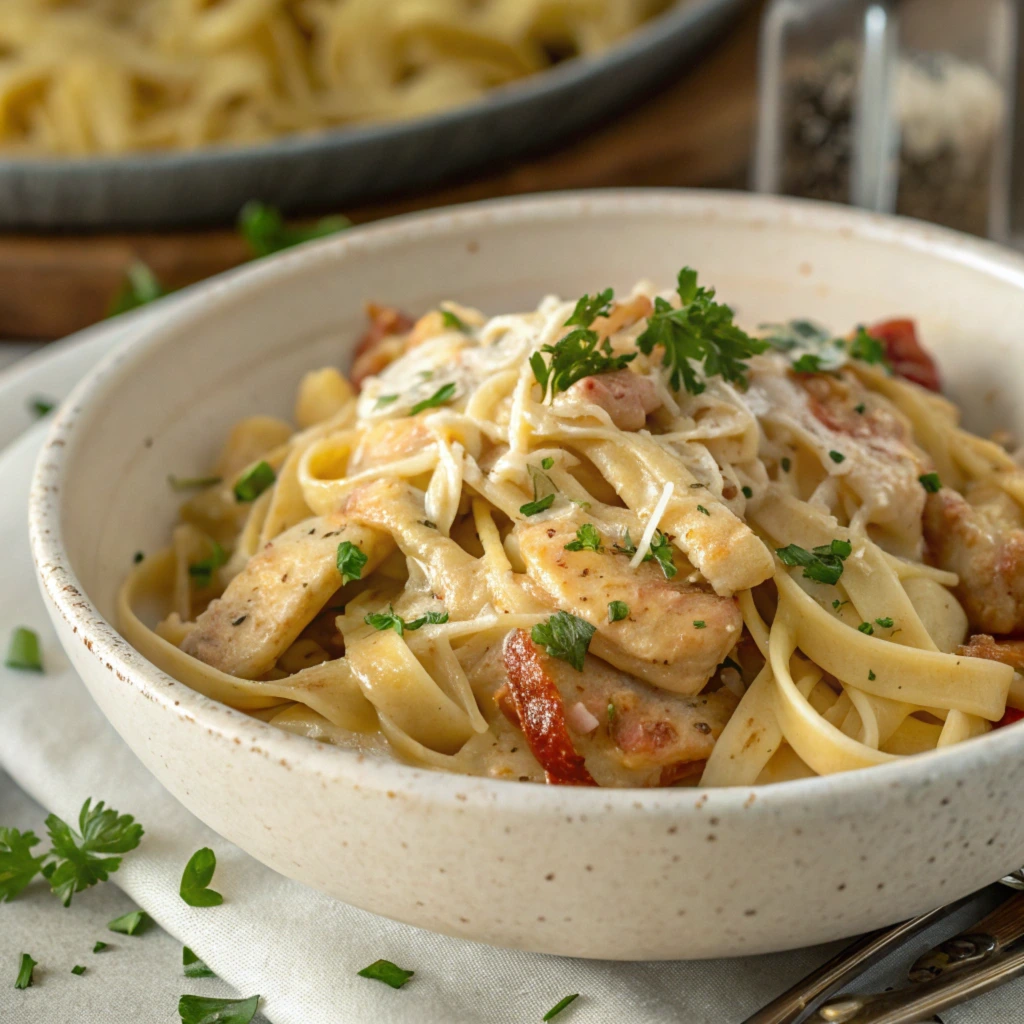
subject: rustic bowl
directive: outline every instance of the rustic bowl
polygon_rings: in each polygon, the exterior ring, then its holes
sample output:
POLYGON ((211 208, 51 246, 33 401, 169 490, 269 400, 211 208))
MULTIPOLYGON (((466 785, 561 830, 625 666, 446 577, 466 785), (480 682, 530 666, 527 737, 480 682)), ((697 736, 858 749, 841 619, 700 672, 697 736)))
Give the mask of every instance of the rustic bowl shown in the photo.
POLYGON ((547 292, 573 297, 609 284, 624 289, 643 276, 668 286, 682 263, 694 264, 748 325, 801 314, 838 328, 889 315, 914 315, 974 429, 1024 430, 1024 341, 1018 325, 1024 301, 1024 259, 996 247, 931 227, 804 202, 706 192, 625 191, 499 201, 394 220, 304 247, 199 287, 96 367, 63 405, 38 463, 30 503, 32 545, 43 591, 60 640, 98 705, 148 768, 197 816, 267 865, 350 903, 424 928, 504 946, 588 957, 631 959, 711 957, 781 949, 833 939, 905 918, 975 889, 1024 862, 1024 728, 1008 728, 964 744, 867 770, 764 787, 711 790, 594 790, 526 785, 457 776, 366 758, 289 734, 192 692, 138 655, 111 626, 116 592, 135 551, 163 546, 176 511, 165 476, 203 471, 232 420, 252 411, 287 414, 302 371, 328 361, 345 365, 362 323, 362 302, 371 297, 417 312, 450 295, 493 312, 530 308, 547 292))

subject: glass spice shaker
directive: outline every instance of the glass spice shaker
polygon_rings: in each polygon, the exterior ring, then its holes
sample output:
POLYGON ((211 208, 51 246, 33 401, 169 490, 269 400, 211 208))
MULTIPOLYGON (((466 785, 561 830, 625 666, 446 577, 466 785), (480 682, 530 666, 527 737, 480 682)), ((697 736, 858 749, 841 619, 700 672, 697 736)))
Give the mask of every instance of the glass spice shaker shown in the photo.
POLYGON ((760 56, 759 117, 752 183, 755 190, 848 203, 880 212, 893 212, 1004 240, 1009 234, 1009 184, 1016 66, 1017 0, 771 0, 763 19, 760 56))

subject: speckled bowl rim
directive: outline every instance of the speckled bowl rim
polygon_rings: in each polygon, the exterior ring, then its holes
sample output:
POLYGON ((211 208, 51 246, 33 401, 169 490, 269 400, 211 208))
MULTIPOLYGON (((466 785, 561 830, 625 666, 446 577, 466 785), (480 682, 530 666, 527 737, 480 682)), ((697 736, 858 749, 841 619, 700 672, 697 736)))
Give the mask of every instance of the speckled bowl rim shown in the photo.
POLYGON ((741 812, 754 799, 777 808, 802 809, 817 820, 860 809, 869 813, 883 789, 914 789, 951 774, 966 775, 976 766, 1022 754, 1024 730, 1005 729, 950 747, 867 769, 764 786, 687 789, 566 789, 451 774, 359 754, 288 733, 197 693, 154 666, 124 640, 85 594, 63 546, 62 499, 69 453, 83 412, 114 399, 107 388, 124 373, 214 310, 221 311, 268 287, 282 288, 321 260, 379 253, 405 242, 477 230, 484 238, 489 226, 570 220, 597 214, 616 224, 615 215, 658 212, 668 217, 703 218, 762 230, 792 226, 903 248, 909 260, 923 251, 1024 289, 1024 257, 988 242, 922 223, 809 201, 705 190, 624 189, 566 193, 495 200, 404 216, 364 227, 257 262, 207 282, 169 306, 162 318, 151 316, 137 334, 101 361, 77 386, 56 415, 35 468, 29 500, 30 546, 44 592, 97 663, 169 713, 197 724, 214 740, 247 746, 253 753, 279 762, 283 770, 302 770, 362 788, 397 791, 436 803, 493 806, 529 817, 563 812, 568 801, 581 810, 630 814, 646 810, 677 810, 682 817, 696 811, 741 812))

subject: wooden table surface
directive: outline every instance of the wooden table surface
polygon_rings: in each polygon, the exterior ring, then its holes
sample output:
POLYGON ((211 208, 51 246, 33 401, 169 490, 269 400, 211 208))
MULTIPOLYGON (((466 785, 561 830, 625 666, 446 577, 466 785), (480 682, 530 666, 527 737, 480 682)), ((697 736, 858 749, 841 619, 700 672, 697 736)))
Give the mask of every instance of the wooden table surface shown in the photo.
MULTIPOLYGON (((710 48, 697 65, 663 91, 618 119, 554 152, 428 193, 343 211, 357 224, 408 211, 493 197, 554 190, 622 186, 680 186, 745 187, 755 117, 757 32, 762 4, 753 5, 726 36, 710 48)), ((148 264, 167 288, 178 288, 247 260, 248 251, 234 229, 220 229, 89 235, 0 235, 0 338, 55 339, 102 319, 129 263, 139 258, 148 264)))

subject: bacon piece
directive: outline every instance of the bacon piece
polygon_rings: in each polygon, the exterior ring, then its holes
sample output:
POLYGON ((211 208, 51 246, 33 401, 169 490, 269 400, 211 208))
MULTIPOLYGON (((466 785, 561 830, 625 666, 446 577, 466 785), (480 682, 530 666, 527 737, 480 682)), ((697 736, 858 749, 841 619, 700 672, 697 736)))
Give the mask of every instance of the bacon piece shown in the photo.
POLYGON ((627 369, 622 369, 607 373, 581 378, 568 389, 568 395, 583 401, 594 404, 605 410, 619 429, 627 431, 637 431, 645 425, 647 415, 660 407, 662 403, 651 380, 627 369))
MULTIPOLYGON (((507 689, 519 724, 535 757, 545 771, 546 780, 550 784, 593 786, 597 784, 585 767, 584 758, 576 752, 566 726, 564 705, 557 687, 546 671, 540 654, 527 633, 521 629, 515 629, 506 637, 503 648, 503 658, 508 677, 507 689)), ((507 702, 496 695, 503 712, 508 713, 507 702)))
POLYGON ((885 344, 887 358, 895 373, 930 390, 938 392, 942 389, 936 364, 917 338, 915 321, 908 319, 891 319, 872 326, 867 333, 885 344))
POLYGON ((402 312, 392 308, 378 305, 372 302, 367 304, 366 311, 370 324, 356 345, 350 378, 355 387, 360 388, 364 379, 379 373, 403 352, 405 344, 398 342, 398 337, 410 333, 415 322, 402 312))

